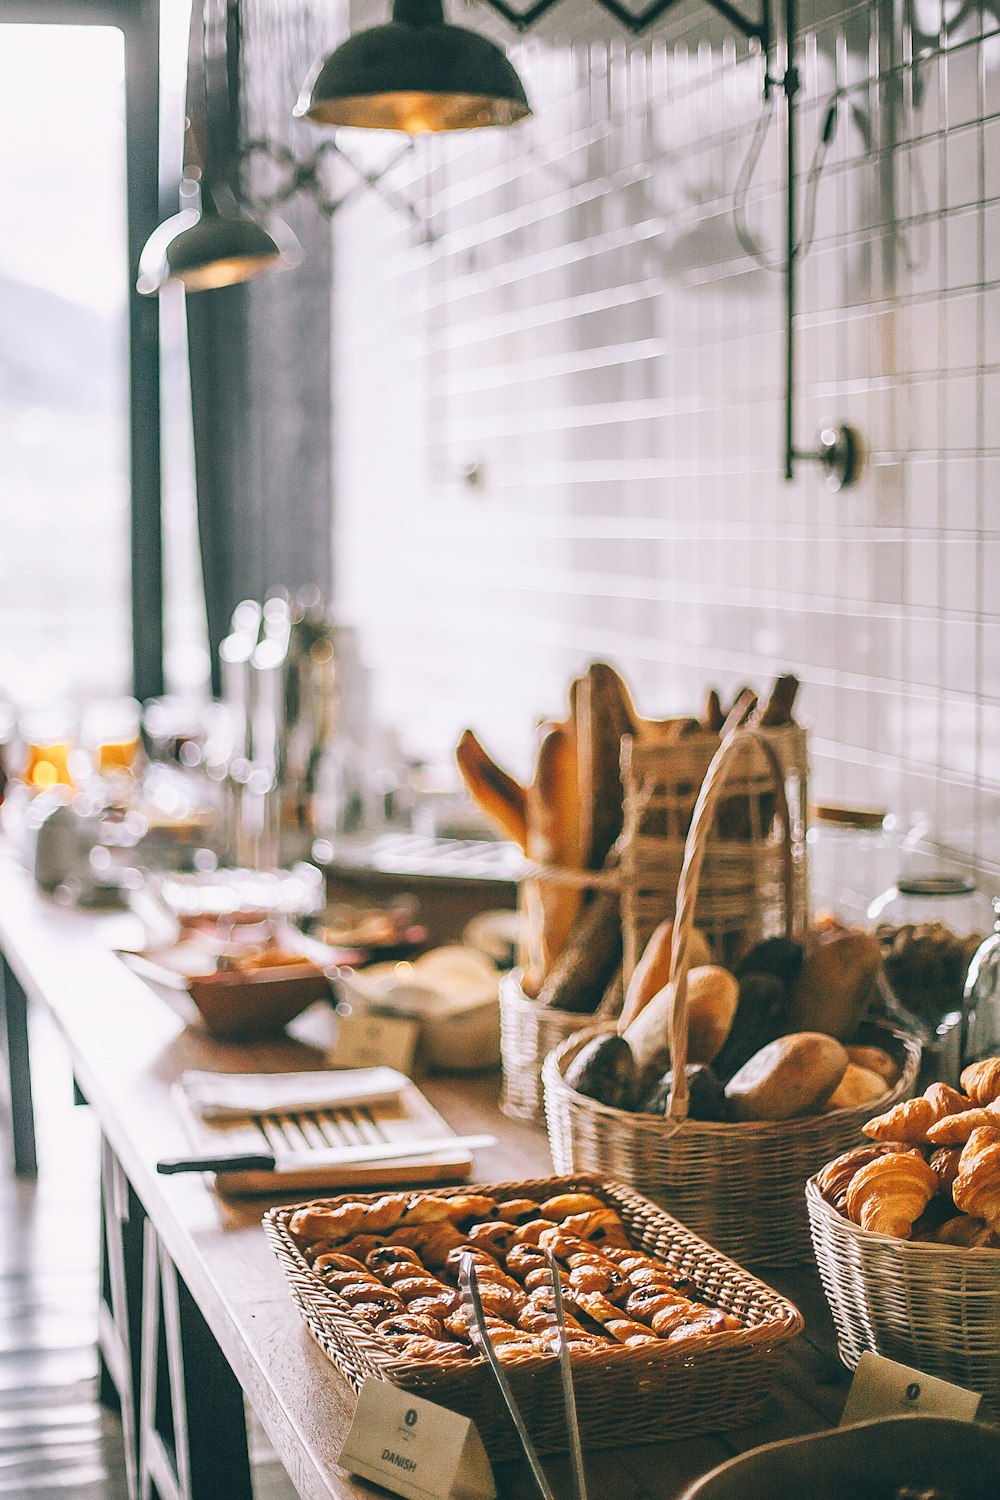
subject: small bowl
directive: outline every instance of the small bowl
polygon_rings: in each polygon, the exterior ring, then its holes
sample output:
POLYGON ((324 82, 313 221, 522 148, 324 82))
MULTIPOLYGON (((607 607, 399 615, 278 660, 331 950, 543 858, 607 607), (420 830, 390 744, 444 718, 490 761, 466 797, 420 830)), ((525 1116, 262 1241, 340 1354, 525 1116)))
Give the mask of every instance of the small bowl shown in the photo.
POLYGON ((190 979, 188 991, 207 1030, 221 1039, 252 1040, 277 1035, 310 1004, 331 994, 328 977, 311 962, 269 970, 263 969, 251 973, 221 970, 210 976, 190 979))

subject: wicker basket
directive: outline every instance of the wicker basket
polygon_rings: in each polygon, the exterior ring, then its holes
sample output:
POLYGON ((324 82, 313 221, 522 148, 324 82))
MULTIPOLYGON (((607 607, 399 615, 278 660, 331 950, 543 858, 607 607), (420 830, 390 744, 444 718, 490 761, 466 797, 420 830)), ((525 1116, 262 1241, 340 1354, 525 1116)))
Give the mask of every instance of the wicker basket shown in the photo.
MULTIPOLYGON (((713 839, 705 852, 697 893, 694 922, 708 940, 715 961, 728 966, 759 939, 781 932, 789 921, 796 935, 805 932, 809 914, 806 833, 807 781, 807 735, 799 725, 730 735, 725 796, 717 802, 713 839), (775 827, 775 814, 783 806, 789 814, 779 833, 775 827), (784 867, 791 858, 791 884, 786 896, 784 867), (782 799, 775 797, 774 775, 782 780, 782 799)), ((673 912, 697 799, 719 749, 718 735, 698 730, 670 744, 645 743, 626 736, 622 741, 623 827, 621 864, 624 978, 626 984, 654 928, 673 912)))
MULTIPOLYGON (((806 1179, 834 1156, 856 1143, 871 1112, 869 1105, 783 1121, 730 1124, 689 1120, 685 1066, 687 1059, 687 950, 709 830, 730 766, 739 758, 746 736, 757 738, 772 769, 776 806, 784 831, 785 932, 790 936, 795 924, 794 868, 783 774, 771 748, 753 730, 738 730, 719 749, 703 785, 691 824, 678 892, 671 975, 676 991, 669 1050, 678 1082, 665 1117, 610 1108, 567 1087, 563 1076, 570 1061, 587 1041, 614 1028, 595 1026, 569 1039, 546 1059, 543 1070, 546 1116, 554 1166, 557 1171, 588 1171, 628 1182, 735 1259, 763 1265, 790 1265, 809 1258, 810 1244, 802 1189, 806 1179)), ((884 1109, 911 1092, 919 1065, 920 1044, 897 1033, 870 1027, 869 1037, 893 1052, 902 1071, 898 1083, 879 1105, 884 1109)))
POLYGON ((501 1048, 503 1083, 500 1107, 507 1116, 543 1123, 545 1117, 541 1073, 542 1064, 547 1053, 587 1024, 589 1018, 580 1014, 542 1006, 524 994, 520 981, 520 971, 514 969, 500 980, 501 1048))
MULTIPOLYGON (((478 1190, 497 1198, 516 1196, 542 1200, 556 1193, 581 1190, 597 1194, 620 1214, 632 1243, 689 1276, 707 1300, 739 1316, 748 1326, 744 1330, 720 1333, 694 1343, 617 1346, 573 1355, 574 1383, 582 1440, 587 1449, 657 1441, 749 1425, 760 1419, 783 1348, 804 1324, 796 1308, 631 1190, 584 1176, 482 1186, 478 1190)), ((473 1418, 492 1460, 520 1456, 518 1439, 484 1357, 449 1365, 404 1359, 314 1274, 288 1231, 294 1207, 272 1208, 264 1218, 265 1230, 312 1336, 356 1390, 369 1378, 381 1378, 473 1418)), ((507 1365, 506 1373, 537 1448, 543 1452, 566 1451, 558 1361, 554 1357, 538 1356, 507 1365)), ((434 1190, 436 1196, 466 1193, 461 1189, 434 1190)), ((350 1199, 370 1203, 379 1195, 350 1199)))
POLYGON ((862 1229, 838 1213, 822 1196, 814 1178, 809 1179, 805 1195, 812 1238, 823 1287, 833 1315, 841 1360, 851 1369, 867 1349, 981 1393, 985 1399, 980 1416, 1000 1422, 1000 1251, 964 1248, 901 1240, 862 1229))

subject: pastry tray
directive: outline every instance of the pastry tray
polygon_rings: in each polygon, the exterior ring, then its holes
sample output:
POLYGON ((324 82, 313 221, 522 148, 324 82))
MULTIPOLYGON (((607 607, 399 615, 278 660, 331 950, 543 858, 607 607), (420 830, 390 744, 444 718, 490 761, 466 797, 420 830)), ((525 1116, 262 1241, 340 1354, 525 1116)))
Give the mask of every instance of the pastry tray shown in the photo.
MULTIPOLYGON (((629 1188, 584 1174, 524 1182, 476 1185, 475 1191, 496 1198, 530 1198, 540 1202, 558 1193, 578 1191, 594 1194, 619 1213, 631 1243, 691 1279, 704 1300, 738 1316, 747 1327, 691 1341, 609 1347, 573 1354, 573 1373, 583 1446, 597 1448, 681 1438, 754 1424, 762 1416, 784 1347, 801 1329, 804 1321, 795 1306, 693 1234, 658 1207, 629 1188)), ((265 1214, 263 1225, 312 1337, 356 1390, 369 1378, 380 1378, 473 1418, 492 1460, 507 1460, 522 1453, 516 1434, 484 1356, 451 1363, 407 1360, 321 1281, 288 1231, 295 1208, 277 1208, 265 1214)), ((537 1449, 543 1453, 567 1450, 558 1360, 555 1356, 533 1355, 506 1365, 506 1372, 537 1449)), ((330 1201, 374 1202, 377 1194, 330 1201)), ((445 1189, 434 1196, 452 1196, 468 1189, 445 1189)))

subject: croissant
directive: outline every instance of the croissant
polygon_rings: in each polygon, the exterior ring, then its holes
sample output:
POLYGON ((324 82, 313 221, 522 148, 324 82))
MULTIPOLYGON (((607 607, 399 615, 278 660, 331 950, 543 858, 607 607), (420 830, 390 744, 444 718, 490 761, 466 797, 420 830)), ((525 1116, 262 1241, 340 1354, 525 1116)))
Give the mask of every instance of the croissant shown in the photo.
POLYGON ((860 1169, 847 1189, 846 1206, 848 1217, 864 1229, 902 1239, 910 1238, 914 1222, 918 1219, 937 1190, 938 1178, 918 1152, 884 1154, 860 1169))
POLYGON ((913 1144, 927 1140, 927 1129, 947 1115, 961 1112, 968 1108, 969 1099, 946 1084, 934 1083, 926 1090, 924 1095, 898 1104, 884 1114, 869 1121, 863 1128, 864 1135, 876 1140, 895 1140, 913 1144))
POLYGON ((981 1106, 985 1106, 1000 1098, 1000 1058, 992 1057, 970 1065, 964 1069, 961 1075, 962 1086, 974 1104, 981 1106))
POLYGON ((927 1133, 928 1139, 937 1145, 964 1145, 977 1127, 1000 1131, 1000 1096, 993 1103, 986 1107, 979 1107, 946 1116, 930 1127, 927 1133))
POLYGON ((856 1173, 870 1162, 887 1153, 909 1149, 905 1143, 889 1141, 879 1141, 856 1147, 840 1155, 827 1164, 817 1176, 817 1185, 822 1196, 840 1213, 844 1213, 848 1188, 856 1173))
POLYGON ((1000 1129, 975 1129, 963 1149, 952 1191, 955 1205, 962 1212, 985 1221, 990 1228, 1000 1230, 1000 1129))
POLYGON ((937 1243, 972 1248, 1000 1248, 1000 1234, 993 1230, 980 1219, 970 1217, 965 1214, 959 1214, 939 1226, 934 1237, 937 1243))
POLYGON ((940 1194, 950 1197, 959 1166, 961 1151, 956 1148, 942 1146, 933 1152, 929 1159, 929 1164, 938 1177, 940 1194))

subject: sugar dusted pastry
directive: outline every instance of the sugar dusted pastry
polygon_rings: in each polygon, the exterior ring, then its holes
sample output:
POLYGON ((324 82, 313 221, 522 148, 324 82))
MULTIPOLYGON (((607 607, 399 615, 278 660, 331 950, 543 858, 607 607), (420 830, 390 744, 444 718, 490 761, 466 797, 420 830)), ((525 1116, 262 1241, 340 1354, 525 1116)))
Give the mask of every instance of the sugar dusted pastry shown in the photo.
POLYGON ((887 1112, 867 1122, 863 1129, 865 1135, 876 1140, 895 1140, 914 1144, 926 1141, 929 1128, 947 1115, 960 1113, 969 1107, 968 1098, 946 1084, 934 1083, 921 1096, 899 1103, 887 1112))
POLYGON ((978 1106, 986 1106, 1000 1098, 1000 1058, 992 1057, 970 1065, 964 1069, 961 1075, 961 1083, 972 1102, 978 1106))
POLYGON ((854 1177, 847 1191, 846 1206, 848 1217, 864 1229, 902 1239, 910 1238, 913 1226, 937 1191, 938 1179, 934 1172, 918 1152, 884 1154, 861 1168, 854 1177))
POLYGON ((955 1205, 962 1212, 984 1220, 991 1229, 1000 1230, 1000 1131, 977 1129, 972 1134, 963 1149, 952 1191, 955 1205))

